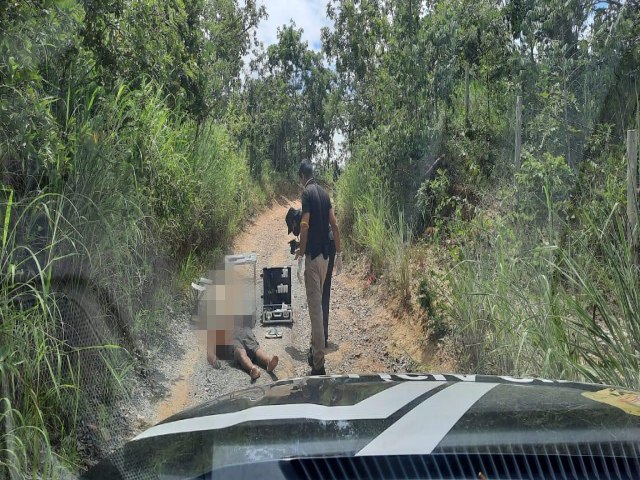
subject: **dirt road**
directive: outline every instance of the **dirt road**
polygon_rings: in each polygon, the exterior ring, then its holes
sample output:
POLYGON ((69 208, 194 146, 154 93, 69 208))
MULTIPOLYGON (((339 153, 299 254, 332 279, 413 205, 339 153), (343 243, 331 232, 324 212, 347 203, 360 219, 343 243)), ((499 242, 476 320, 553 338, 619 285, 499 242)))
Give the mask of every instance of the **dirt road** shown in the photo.
MULTIPOLYGON (((377 300, 377 296, 364 292, 366 281, 354 271, 346 271, 334 279, 332 288, 329 327, 329 347, 326 357, 327 374, 398 372, 424 365, 422 334, 420 327, 413 322, 398 318, 377 300)), ((269 327, 262 327, 258 321, 254 331, 261 345, 268 353, 279 355, 280 363, 274 374, 269 376, 263 369, 261 377, 254 383, 262 384, 281 379, 308 375, 307 354, 310 342, 310 326, 303 286, 296 279, 297 266, 289 252, 287 229, 284 220, 288 207, 298 204, 282 197, 249 223, 233 244, 233 253, 257 253, 257 272, 268 266, 292 266, 294 323, 292 327, 284 326, 278 327, 284 336, 279 339, 266 339, 265 334, 269 327)), ((252 385, 249 376, 230 362, 223 362, 222 369, 216 370, 206 362, 204 333, 190 330, 185 323, 177 334, 176 356, 167 359, 163 380, 166 388, 147 416, 148 423, 155 423, 186 408, 227 393, 252 385)), ((257 293, 258 311, 261 311, 262 282, 258 275, 257 293)))

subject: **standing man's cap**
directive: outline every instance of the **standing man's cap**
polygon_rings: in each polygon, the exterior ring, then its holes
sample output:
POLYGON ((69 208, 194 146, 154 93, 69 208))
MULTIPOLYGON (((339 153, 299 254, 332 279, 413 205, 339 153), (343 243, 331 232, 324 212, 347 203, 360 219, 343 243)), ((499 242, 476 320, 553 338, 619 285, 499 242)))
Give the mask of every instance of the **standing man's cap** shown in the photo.
POLYGON ((285 219, 288 229, 288 234, 294 232, 295 228, 299 223, 301 219, 302 213, 300 209, 296 209, 292 207, 290 207, 286 215, 285 219))

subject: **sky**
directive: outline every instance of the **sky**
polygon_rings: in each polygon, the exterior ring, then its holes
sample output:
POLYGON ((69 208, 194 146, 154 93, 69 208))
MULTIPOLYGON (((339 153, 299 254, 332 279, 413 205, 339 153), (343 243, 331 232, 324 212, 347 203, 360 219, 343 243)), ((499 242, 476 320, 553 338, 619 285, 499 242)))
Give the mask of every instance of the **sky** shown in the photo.
POLYGON ((266 47, 277 42, 277 28, 289 23, 292 18, 297 27, 304 29, 303 38, 313 50, 320 50, 321 46, 320 29, 325 26, 331 26, 326 14, 326 0, 260 0, 258 4, 265 5, 269 17, 261 21, 257 29, 258 40, 263 42, 266 47))

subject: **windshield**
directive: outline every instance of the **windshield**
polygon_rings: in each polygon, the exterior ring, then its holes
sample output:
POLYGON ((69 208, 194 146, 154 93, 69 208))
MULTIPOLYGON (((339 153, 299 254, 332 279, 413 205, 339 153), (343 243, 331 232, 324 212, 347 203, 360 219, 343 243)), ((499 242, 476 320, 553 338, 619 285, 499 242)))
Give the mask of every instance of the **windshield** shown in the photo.
POLYGON ((0 478, 75 478, 110 462, 123 472, 133 459, 147 461, 142 471, 186 479, 236 465, 295 458, 424 455, 583 455, 637 459, 640 410, 640 229, 638 225, 640 97, 640 4, 636 1, 526 0, 298 0, 29 0, 0 2, 0 478))

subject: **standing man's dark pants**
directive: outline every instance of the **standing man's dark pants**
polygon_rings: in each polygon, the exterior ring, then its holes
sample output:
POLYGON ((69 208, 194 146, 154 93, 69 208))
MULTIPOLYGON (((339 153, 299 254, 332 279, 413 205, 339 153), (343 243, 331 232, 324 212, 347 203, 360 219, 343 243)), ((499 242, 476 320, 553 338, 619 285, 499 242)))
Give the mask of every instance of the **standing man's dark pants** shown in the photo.
POLYGON ((323 286, 322 302, 323 320, 324 329, 325 345, 328 341, 328 325, 329 313, 330 295, 332 276, 336 252, 335 243, 332 239, 330 243, 329 256, 329 260, 327 272, 323 286))

